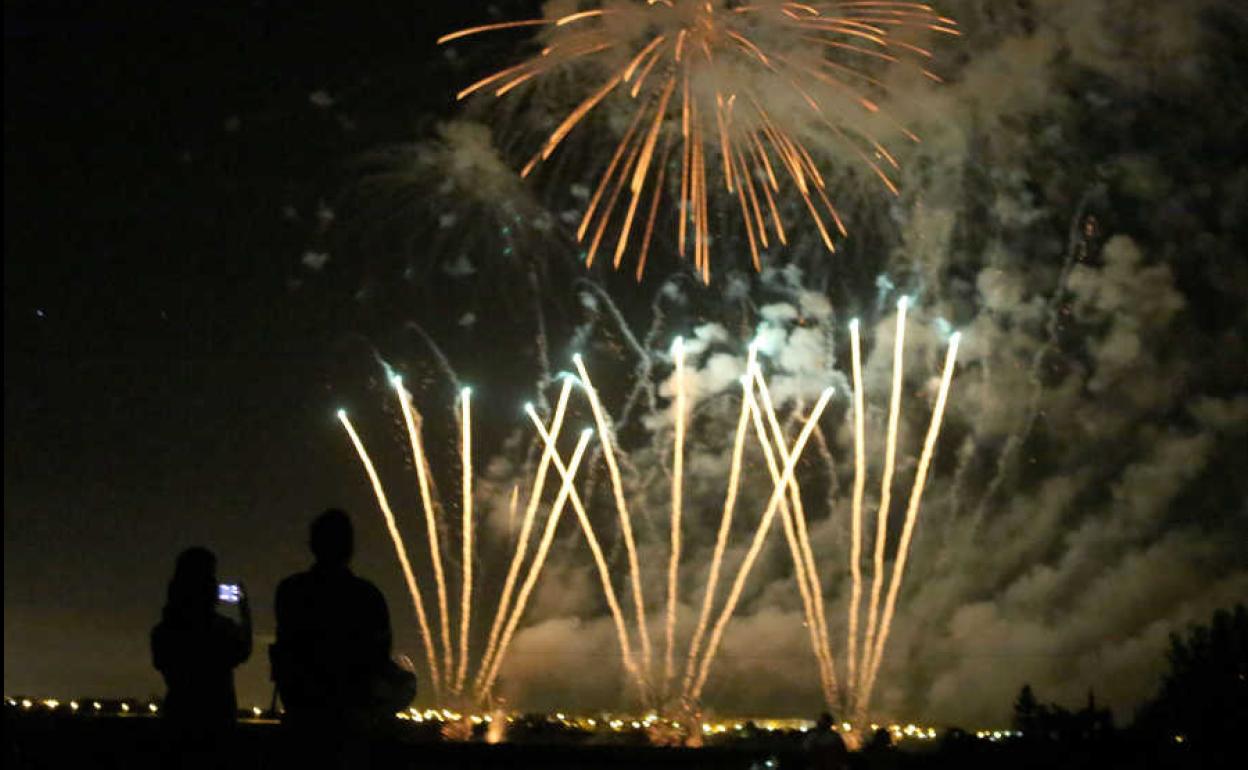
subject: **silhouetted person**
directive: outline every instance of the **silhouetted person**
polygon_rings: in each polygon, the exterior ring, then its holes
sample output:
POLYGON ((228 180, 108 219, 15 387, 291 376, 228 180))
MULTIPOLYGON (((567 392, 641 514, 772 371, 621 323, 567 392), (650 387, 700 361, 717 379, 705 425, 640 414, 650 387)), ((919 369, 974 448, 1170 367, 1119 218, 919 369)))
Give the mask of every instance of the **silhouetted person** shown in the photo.
MULTIPOLYGON (((342 510, 330 509, 316 518, 310 528, 310 547, 316 561, 309 570, 287 577, 278 586, 275 605, 277 620, 276 641, 271 651, 272 674, 286 710, 285 721, 304 737, 347 760, 358 751, 349 745, 392 716, 399 701, 404 708, 414 694, 414 677, 398 668, 391 660, 391 630, 387 606, 383 595, 372 583, 353 574, 348 566, 353 550, 353 531, 349 517, 342 510), (396 679, 411 685, 405 700, 392 696, 396 679)), ((327 765, 339 761, 320 755, 327 765)))
POLYGON ((880 727, 873 732, 864 750, 879 752, 886 752, 892 750, 892 738, 888 730, 884 727, 880 727))
POLYGON ((252 646, 252 630, 246 593, 240 595, 240 623, 217 613, 218 593, 215 556, 205 548, 193 547, 182 552, 177 559, 161 620, 151 632, 151 649, 155 668, 161 672, 168 689, 161 712, 169 729, 172 748, 179 756, 177 764, 193 764, 192 756, 218 750, 235 723, 237 706, 232 670, 249 657, 252 646))
POLYGON ((830 712, 822 712, 815 726, 806 736, 803 745, 808 758, 807 767, 813 770, 841 770, 848 767, 848 750, 842 737, 833 728, 836 719, 830 712))
POLYGON ((870 758, 870 767, 874 770, 887 770, 898 766, 898 758, 894 750, 892 736, 886 728, 880 727, 873 731, 862 750, 865 755, 870 758))

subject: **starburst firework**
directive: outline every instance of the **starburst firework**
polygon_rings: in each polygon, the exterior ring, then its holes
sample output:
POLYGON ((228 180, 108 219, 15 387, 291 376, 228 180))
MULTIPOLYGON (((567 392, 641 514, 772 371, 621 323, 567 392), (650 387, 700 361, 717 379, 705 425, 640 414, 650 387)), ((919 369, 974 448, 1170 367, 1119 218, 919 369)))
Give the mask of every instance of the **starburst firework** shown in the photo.
POLYGON ((569 66, 592 73, 590 91, 556 126, 521 170, 523 177, 551 156, 577 126, 609 99, 629 99, 632 116, 599 178, 577 229, 578 241, 588 242, 584 261, 592 265, 609 232, 615 237, 613 264, 618 269, 635 234, 640 232, 635 275, 643 277, 664 190, 676 198, 678 252, 683 256, 691 243, 695 268, 706 283, 710 281, 710 179, 718 170, 726 195, 738 206, 755 268, 761 268, 760 249, 790 242, 784 221, 784 196, 795 192, 829 253, 835 252, 834 234, 847 235, 845 224, 829 196, 828 183, 818 161, 822 147, 833 142, 861 160, 890 192, 897 195, 897 158, 877 136, 875 126, 885 124, 916 143, 919 137, 890 118, 880 107, 880 98, 888 89, 878 69, 911 61, 932 80, 941 79, 923 65, 933 54, 916 41, 925 33, 959 34, 956 22, 927 4, 900 2, 799 3, 776 0, 657 0, 626 2, 622 0, 547 18, 506 21, 467 28, 439 38, 441 44, 484 32, 537 27, 541 49, 536 55, 487 75, 458 92, 459 100, 478 93, 502 95, 569 66))

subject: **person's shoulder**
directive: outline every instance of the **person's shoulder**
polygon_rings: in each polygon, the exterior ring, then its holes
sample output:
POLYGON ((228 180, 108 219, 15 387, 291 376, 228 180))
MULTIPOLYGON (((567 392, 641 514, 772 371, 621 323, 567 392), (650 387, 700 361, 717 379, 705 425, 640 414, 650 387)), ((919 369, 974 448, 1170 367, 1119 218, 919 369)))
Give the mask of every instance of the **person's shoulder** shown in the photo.
POLYGON ((371 599, 385 599, 379 588, 371 580, 352 573, 350 579, 353 589, 360 594, 366 596, 371 599))
POLYGON ((311 577, 307 571, 302 571, 287 576, 279 582, 276 591, 279 596, 285 593, 296 592, 302 590, 311 577))
POLYGON ((169 628, 167 623, 163 618, 154 625, 150 632, 150 641, 154 644, 164 640, 168 636, 169 628))

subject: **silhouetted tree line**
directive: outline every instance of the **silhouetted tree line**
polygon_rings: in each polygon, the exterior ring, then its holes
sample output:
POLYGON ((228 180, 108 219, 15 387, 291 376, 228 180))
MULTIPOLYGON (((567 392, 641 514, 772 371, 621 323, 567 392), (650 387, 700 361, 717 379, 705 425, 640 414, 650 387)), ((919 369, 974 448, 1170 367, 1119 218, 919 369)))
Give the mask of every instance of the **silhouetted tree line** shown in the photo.
POLYGON ((1113 715, 1109 709, 1097 707, 1094 693, 1090 691, 1084 708, 1077 711, 1071 711, 1057 704, 1040 704, 1029 685, 1024 685, 1014 705, 1013 729, 1021 732, 1023 741, 1054 741, 1067 744, 1103 741, 1114 733, 1113 715))
POLYGON ((1156 696, 1137 712, 1135 720, 1126 731, 1115 731, 1111 711, 1098 706, 1091 691, 1085 707, 1074 712, 1056 704, 1040 702, 1030 685, 1024 685, 1014 703, 1013 729, 1022 733, 1014 742, 1044 752, 1055 749, 1079 751, 1083 749, 1120 758, 1133 755, 1146 767, 1240 767, 1248 755, 1248 735, 1243 731, 1248 722, 1248 611, 1242 603, 1229 610, 1218 610, 1208 624, 1193 625, 1186 634, 1172 633, 1167 658, 1169 665, 1156 696))
POLYGON ((1248 608, 1239 603, 1232 610, 1218 610, 1208 625, 1196 625, 1184 636, 1172 633, 1167 657, 1169 668, 1164 676, 1157 696, 1138 712, 1134 728, 1139 732, 1170 743, 1204 766, 1238 766, 1248 755, 1248 637, 1248 608))

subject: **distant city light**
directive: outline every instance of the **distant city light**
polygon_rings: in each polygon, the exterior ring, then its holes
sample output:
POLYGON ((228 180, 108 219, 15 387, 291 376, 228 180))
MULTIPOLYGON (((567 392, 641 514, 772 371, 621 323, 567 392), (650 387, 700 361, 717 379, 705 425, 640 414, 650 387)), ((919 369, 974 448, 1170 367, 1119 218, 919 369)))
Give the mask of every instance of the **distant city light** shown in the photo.
MULTIPOLYGON (((632 730, 650 730, 659 725, 680 732, 682 723, 655 711, 637 715, 600 713, 595 716, 579 715, 561 711, 548 715, 545 719, 568 728, 594 732, 605 730, 617 732, 632 730)), ((789 718, 739 717, 730 720, 695 723, 702 734, 708 736, 744 733, 748 727, 769 733, 808 733, 815 724, 810 720, 789 718)), ((517 722, 520 715, 499 712, 485 713, 462 713, 446 708, 427 708, 423 710, 413 707, 395 713, 395 719, 415 723, 436 722, 441 723, 468 722, 474 725, 491 724, 502 719, 509 724, 517 722)), ((89 703, 92 711, 101 716, 132 714, 131 701, 111 701, 107 708, 101 701, 62 701, 56 698, 15 697, 4 696, 7 707, 31 710, 38 706, 54 711, 66 706, 75 713, 89 703)), ((937 727, 912 723, 890 723, 886 725, 874 722, 869 724, 872 732, 883 729, 889 732, 895 741, 908 740, 927 741, 937 739, 937 727)), ((973 733, 977 739, 993 742, 1022 737, 1021 731, 998 730, 979 730, 973 733)), ((259 719, 265 717, 262 707, 254 705, 239 712, 242 717, 259 719)), ((158 702, 142 703, 142 715, 157 715, 161 709, 158 702)), ((854 725, 848 721, 835 724, 834 729, 847 733, 854 732, 854 725)), ((1186 736, 1175 734, 1172 739, 1176 743, 1186 743, 1186 736)))

